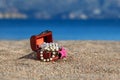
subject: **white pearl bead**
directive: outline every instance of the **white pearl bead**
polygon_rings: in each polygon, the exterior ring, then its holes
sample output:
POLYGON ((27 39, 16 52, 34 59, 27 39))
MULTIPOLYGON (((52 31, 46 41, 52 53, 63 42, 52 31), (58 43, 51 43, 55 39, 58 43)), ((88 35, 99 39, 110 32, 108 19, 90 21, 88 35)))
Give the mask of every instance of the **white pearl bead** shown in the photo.
POLYGON ((42 54, 43 52, 44 51, 39 52, 42 54))
POLYGON ((49 51, 49 48, 46 49, 49 51))
POLYGON ((52 55, 52 57, 55 57, 55 55, 52 55))
POLYGON ((40 54, 41 58, 43 55, 44 54, 40 54))
POLYGON ((41 57, 41 61, 42 60, 45 58, 41 57))
POLYGON ((52 53, 55 54, 55 52, 52 53))
POLYGON ((51 50, 54 51, 54 49, 51 50))
POLYGON ((47 61, 50 61, 48 58, 47 61))
POLYGON ((56 50, 57 51, 60 49, 57 47, 56 50))
POLYGON ((48 47, 43 48, 46 50, 47 48, 48 47))
POLYGON ((45 62, 46 60, 47 59, 42 60, 45 62))
POLYGON ((52 60, 52 58, 49 59, 52 60))

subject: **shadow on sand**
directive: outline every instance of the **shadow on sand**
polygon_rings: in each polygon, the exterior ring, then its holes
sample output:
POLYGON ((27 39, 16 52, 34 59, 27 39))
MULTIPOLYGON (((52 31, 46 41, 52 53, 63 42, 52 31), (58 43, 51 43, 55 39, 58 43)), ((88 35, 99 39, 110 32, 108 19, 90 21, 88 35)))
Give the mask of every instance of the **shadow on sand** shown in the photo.
MULTIPOLYGON (((36 52, 32 52, 19 58, 17 59, 27 59, 38 60, 37 57, 36 52)), ((71 54, 70 56, 67 57, 67 60, 62 59, 58 59, 57 62, 65 62, 69 63, 73 62, 74 58, 71 54)), ((56 61, 55 60, 55 62, 56 62, 56 61)))
POLYGON ((36 53, 37 52, 32 52, 28 54, 17 59, 32 59, 37 60, 36 53))

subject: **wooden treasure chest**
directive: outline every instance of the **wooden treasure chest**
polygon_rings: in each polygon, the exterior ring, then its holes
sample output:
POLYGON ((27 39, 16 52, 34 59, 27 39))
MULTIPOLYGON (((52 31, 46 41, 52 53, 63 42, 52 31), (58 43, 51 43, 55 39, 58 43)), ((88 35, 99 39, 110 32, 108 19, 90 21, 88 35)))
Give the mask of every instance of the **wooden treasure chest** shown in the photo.
POLYGON ((54 61, 60 58, 59 56, 60 56, 59 52, 59 48, 57 46, 56 50, 54 49, 51 48, 53 47, 54 48, 55 45, 58 45, 53 43, 52 31, 45 30, 47 31, 44 31, 38 35, 35 35, 31 36, 30 41, 31 49, 37 53, 37 59, 44 61, 48 61, 46 62, 50 61, 54 61))

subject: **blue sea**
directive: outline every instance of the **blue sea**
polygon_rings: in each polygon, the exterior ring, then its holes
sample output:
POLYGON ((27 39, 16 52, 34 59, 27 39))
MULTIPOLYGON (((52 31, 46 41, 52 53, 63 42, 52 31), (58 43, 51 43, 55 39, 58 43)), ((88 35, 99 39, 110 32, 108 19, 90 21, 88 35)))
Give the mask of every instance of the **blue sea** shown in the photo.
POLYGON ((29 19, 27 20, 0 20, 0 39, 3 40, 16 40, 29 39, 32 35, 36 35, 40 33, 45 30, 51 30, 53 33, 53 39, 56 40, 116 40, 120 40, 120 20, 116 19, 112 20, 108 19, 104 20, 97 20, 93 19, 85 20, 37 20, 29 19))

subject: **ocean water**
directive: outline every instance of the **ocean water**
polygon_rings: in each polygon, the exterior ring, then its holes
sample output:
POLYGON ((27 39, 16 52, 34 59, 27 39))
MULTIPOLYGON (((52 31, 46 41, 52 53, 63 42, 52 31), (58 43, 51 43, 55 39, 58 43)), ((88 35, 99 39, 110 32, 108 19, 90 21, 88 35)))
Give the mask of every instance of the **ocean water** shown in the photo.
POLYGON ((32 20, 28 19, 30 20, 0 20, 0 39, 3 40, 17 40, 28 39, 33 35, 39 34, 40 33, 45 30, 51 30, 53 33, 53 39, 56 40, 120 40, 120 20, 93 20, 95 19, 87 20, 32 20))

